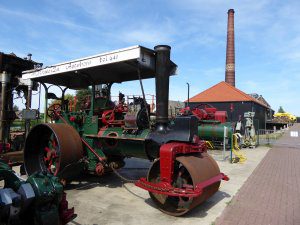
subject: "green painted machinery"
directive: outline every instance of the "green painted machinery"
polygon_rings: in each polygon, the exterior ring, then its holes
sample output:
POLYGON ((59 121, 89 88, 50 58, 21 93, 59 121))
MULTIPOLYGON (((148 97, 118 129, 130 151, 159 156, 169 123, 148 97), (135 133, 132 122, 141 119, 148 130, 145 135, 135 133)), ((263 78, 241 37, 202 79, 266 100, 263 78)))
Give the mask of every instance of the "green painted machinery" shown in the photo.
POLYGON ((26 140, 24 154, 24 163, 27 174, 32 174, 38 171, 47 171, 59 177, 62 182, 70 181, 80 174, 85 173, 92 173, 100 176, 107 172, 115 171, 125 165, 124 158, 135 157, 153 161, 148 177, 135 181, 135 185, 148 191, 152 199, 160 210, 171 215, 178 216, 185 214, 217 192, 222 179, 228 179, 225 175, 221 173, 217 164, 207 153, 205 142, 199 140, 197 118, 193 116, 180 116, 169 122, 168 113, 169 80, 171 75, 175 74, 177 67, 170 59, 170 46, 156 46, 154 50, 137 46, 63 63, 37 70, 23 72, 23 78, 39 82, 46 88, 46 103, 49 97, 57 98, 53 93, 49 93, 46 84, 65 86, 62 90, 61 104, 52 105, 46 110, 53 123, 45 123, 33 127, 26 140), (134 98, 129 104, 125 104, 124 96, 121 92, 117 103, 111 102, 111 88, 113 83, 138 80, 143 94, 143 98, 134 98), (64 98, 64 93, 67 88, 74 89, 84 89, 91 87, 91 94, 76 112, 64 98), (148 78, 155 78, 156 90, 156 115, 150 115, 149 106, 146 101, 142 81, 148 78))
POLYGON ((5 162, 0 160, 0 180, 3 187, 0 191, 0 218, 1 224, 44 225, 59 225, 68 223, 74 216, 74 209, 68 209, 68 203, 66 200, 66 195, 63 191, 63 187, 58 178, 46 172, 37 172, 28 177, 26 181, 18 176, 5 162))
POLYGON ((224 145, 224 134, 226 138, 225 146, 230 149, 231 144, 231 140, 233 132, 232 125, 230 122, 221 123, 218 121, 203 121, 199 123, 198 130, 199 137, 204 140, 211 141, 214 145, 214 147, 220 147, 224 145))
POLYGON ((224 136, 224 128, 225 126, 228 130, 228 135, 230 136, 232 135, 231 122, 221 123, 214 121, 206 121, 204 122, 199 124, 198 129, 199 135, 202 139, 207 140, 219 140, 223 138, 224 136))
POLYGON ((218 148, 224 145, 229 149, 231 146, 231 141, 233 133, 232 123, 227 121, 228 116, 226 111, 219 111, 211 105, 206 103, 203 103, 198 105, 191 109, 187 107, 181 110, 180 113, 184 115, 188 115, 191 114, 197 117, 198 121, 198 135, 202 140, 209 141, 213 143, 214 147, 218 148), (224 136, 225 138, 225 144, 224 141, 224 136))

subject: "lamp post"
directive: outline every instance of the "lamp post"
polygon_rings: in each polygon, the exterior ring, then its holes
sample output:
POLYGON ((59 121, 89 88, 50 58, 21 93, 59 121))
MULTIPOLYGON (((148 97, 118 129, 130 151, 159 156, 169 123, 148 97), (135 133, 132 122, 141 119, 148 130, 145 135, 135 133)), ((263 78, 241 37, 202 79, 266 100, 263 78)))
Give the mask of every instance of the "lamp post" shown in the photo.
POLYGON ((187 108, 189 105, 189 94, 190 84, 188 82, 186 83, 188 86, 188 95, 187 108))

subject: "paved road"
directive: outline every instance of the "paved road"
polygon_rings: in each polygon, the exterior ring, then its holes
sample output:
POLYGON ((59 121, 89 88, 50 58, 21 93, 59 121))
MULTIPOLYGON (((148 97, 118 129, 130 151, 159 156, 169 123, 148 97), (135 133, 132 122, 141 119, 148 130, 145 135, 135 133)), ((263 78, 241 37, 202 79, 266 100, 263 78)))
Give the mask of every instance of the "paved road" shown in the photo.
POLYGON ((221 215, 216 221, 216 225, 268 225, 300 225, 300 124, 295 124, 292 128, 284 134, 284 136, 277 141, 248 179, 237 194, 228 205, 221 215), (299 131, 299 137, 290 137, 290 131, 299 131))

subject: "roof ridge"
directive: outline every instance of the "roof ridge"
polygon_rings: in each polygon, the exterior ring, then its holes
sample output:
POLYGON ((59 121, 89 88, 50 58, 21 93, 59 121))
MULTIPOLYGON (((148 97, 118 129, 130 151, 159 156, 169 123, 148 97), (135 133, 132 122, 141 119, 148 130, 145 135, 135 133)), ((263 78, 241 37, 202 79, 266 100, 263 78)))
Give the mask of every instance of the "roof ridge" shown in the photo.
MULTIPOLYGON (((222 81, 218 83, 205 90, 194 96, 190 98, 190 102, 198 102, 196 101, 203 102, 217 102, 216 98, 217 99, 223 99, 218 101, 224 102, 224 96, 228 90, 230 92, 226 94, 232 93, 230 98, 228 95, 227 97, 229 102, 236 101, 251 101, 268 108, 270 107, 268 106, 254 98, 249 95, 248 94, 233 86, 224 81, 222 81), (225 92, 223 95, 222 91, 225 92), (219 96, 219 97, 216 96, 220 95, 219 96), (203 98, 202 99, 202 100, 199 99, 203 98), (221 90, 221 95, 220 93, 221 90), (231 96, 236 96, 234 97, 231 96)), ((184 101, 187 102, 187 101, 188 100, 184 101)))
POLYGON ((224 81, 222 81, 218 83, 203 91, 198 94, 196 95, 198 95, 207 91, 214 88, 216 86, 223 82, 224 81))
POLYGON ((267 105, 254 98, 246 93, 235 87, 231 85, 224 81, 221 82, 223 82, 234 90, 241 94, 245 97, 251 101, 253 101, 261 105, 268 107, 267 105))
POLYGON ((219 84, 223 82, 222 81, 214 85, 207 89, 206 89, 199 93, 195 95, 184 101, 184 102, 188 102, 186 101, 190 100, 195 97, 204 93, 205 92, 206 92, 213 88, 219 84))
POLYGON ((242 95, 250 100, 255 100, 255 99, 244 92, 233 86, 224 81, 221 82, 223 82, 228 86, 239 93, 242 94, 242 95))

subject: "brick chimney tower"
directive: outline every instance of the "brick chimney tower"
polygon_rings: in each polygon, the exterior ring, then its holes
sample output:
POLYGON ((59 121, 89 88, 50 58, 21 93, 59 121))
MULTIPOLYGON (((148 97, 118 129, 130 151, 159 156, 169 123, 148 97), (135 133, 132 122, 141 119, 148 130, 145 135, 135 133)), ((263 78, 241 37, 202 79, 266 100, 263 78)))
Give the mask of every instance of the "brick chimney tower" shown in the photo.
POLYGON ((234 11, 233 9, 229 9, 228 12, 228 18, 227 33, 227 37, 226 56, 226 65, 225 78, 225 82, 226 82, 235 87, 235 56, 234 37, 234 11))

